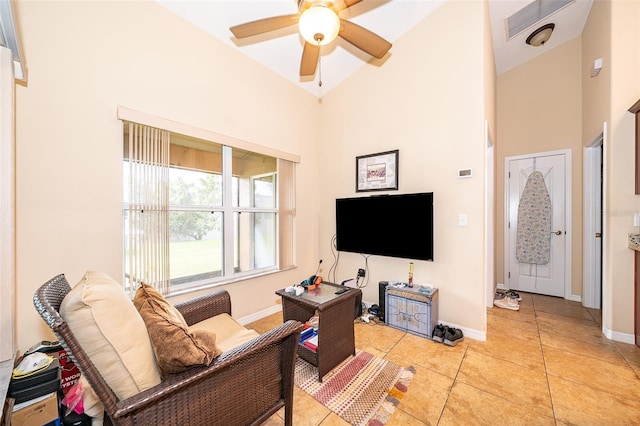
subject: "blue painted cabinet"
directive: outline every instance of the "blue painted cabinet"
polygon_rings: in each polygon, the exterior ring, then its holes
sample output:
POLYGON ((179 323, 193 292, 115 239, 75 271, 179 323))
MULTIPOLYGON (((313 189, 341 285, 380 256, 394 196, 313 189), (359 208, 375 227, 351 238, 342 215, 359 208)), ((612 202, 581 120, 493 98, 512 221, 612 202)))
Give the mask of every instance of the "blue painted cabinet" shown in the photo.
POLYGON ((385 321, 390 326, 410 333, 424 337, 431 338, 433 329, 438 320, 438 290, 434 289, 430 292, 419 291, 416 287, 412 288, 406 287, 396 287, 389 285, 385 291, 385 321))

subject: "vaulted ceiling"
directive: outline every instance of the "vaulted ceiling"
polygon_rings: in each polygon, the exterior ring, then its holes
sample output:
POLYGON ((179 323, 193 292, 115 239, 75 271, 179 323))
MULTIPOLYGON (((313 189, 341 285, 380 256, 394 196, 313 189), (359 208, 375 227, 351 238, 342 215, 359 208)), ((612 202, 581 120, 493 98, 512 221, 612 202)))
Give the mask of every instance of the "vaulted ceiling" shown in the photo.
MULTIPOLYGON (((268 17, 298 13, 297 0, 219 0, 213 1, 191 0, 155 0, 161 5, 235 49, 313 94, 319 96, 325 94, 363 66, 381 66, 393 56, 393 47, 382 61, 374 58, 340 38, 321 49, 321 63, 322 87, 318 86, 319 73, 312 77, 299 77, 299 68, 304 42, 297 30, 297 25, 244 39, 236 39, 229 30, 231 26, 268 17)), ((575 0, 553 14, 532 25, 511 39, 506 36, 506 18, 533 2, 533 0, 488 0, 497 73, 500 74, 580 35, 592 4, 592 0, 575 0), (555 29, 550 40, 542 46, 535 47, 525 44, 526 37, 539 26, 549 22, 555 23, 555 29)), ((364 0, 341 12, 340 16, 368 29, 393 43, 441 5, 445 0, 364 0)), ((558 0, 534 0, 541 3, 552 3, 558 0)))

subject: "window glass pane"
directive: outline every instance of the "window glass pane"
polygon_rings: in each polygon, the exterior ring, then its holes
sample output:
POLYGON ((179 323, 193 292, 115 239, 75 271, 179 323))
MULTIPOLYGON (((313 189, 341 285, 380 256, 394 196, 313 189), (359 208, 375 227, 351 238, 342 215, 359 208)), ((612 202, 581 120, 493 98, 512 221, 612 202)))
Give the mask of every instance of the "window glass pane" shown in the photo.
POLYGON ((253 179, 254 206, 258 208, 276 208, 275 185, 275 174, 264 175, 253 179))
MULTIPOLYGON (((256 207, 253 202, 255 202, 253 184, 252 180, 258 177, 274 174, 277 170, 277 160, 276 158, 236 148, 232 148, 232 174, 235 181, 233 187, 234 194, 232 198, 234 207, 256 207)), ((272 207, 276 204, 272 204, 268 207, 272 207)))
POLYGON ((170 168, 169 177, 170 181, 169 185, 170 189, 170 205, 175 206, 222 206, 222 175, 182 169, 170 168))
POLYGON ((276 213, 270 213, 236 212, 234 215, 234 266, 237 272, 242 272, 276 265, 276 213))
POLYGON ((170 276, 172 285, 201 279, 222 276, 223 262, 222 212, 216 212, 177 210, 170 212, 170 276))

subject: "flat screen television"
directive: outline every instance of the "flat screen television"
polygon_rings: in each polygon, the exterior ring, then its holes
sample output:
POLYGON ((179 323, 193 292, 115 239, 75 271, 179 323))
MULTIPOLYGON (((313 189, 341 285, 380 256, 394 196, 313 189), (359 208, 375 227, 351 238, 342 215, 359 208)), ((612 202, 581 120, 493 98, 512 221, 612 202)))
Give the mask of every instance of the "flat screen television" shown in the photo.
POLYGON ((421 260, 433 260, 433 192, 408 194, 345 198, 336 199, 336 247, 338 251, 421 260))

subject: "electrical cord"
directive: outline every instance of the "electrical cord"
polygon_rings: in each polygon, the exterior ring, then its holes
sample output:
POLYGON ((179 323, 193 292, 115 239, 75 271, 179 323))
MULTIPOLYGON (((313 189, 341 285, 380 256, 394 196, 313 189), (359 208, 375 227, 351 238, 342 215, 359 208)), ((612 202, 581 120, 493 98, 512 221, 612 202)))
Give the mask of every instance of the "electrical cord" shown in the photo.
POLYGON ((363 278, 363 277, 358 276, 356 279, 356 286, 361 289, 367 287, 367 286, 369 282, 369 276, 370 276, 369 272, 368 259, 371 256, 362 254, 361 255, 365 260, 365 266, 364 270, 365 272, 363 282, 360 284, 358 279, 363 278))
POLYGON ((331 239, 331 252, 334 259, 333 263, 328 272, 327 277, 331 282, 336 283, 336 275, 337 265, 339 261, 339 253, 337 250, 336 242, 337 240, 337 234, 334 234, 331 239), (333 279, 331 275, 333 271, 333 279), (337 252, 337 256, 336 253, 337 252))
MULTIPOLYGON (((337 234, 334 234, 331 239, 330 246, 331 244, 331 252, 334 260, 327 274, 327 278, 333 283, 337 283, 337 268, 339 263, 340 257, 340 253, 337 249, 337 234)), ((367 287, 369 280, 370 275, 369 270, 368 260, 371 255, 365 255, 361 253, 360 255, 364 258, 365 262, 364 275, 364 279, 360 282, 361 277, 358 273, 355 279, 355 287, 361 289, 367 287)))

